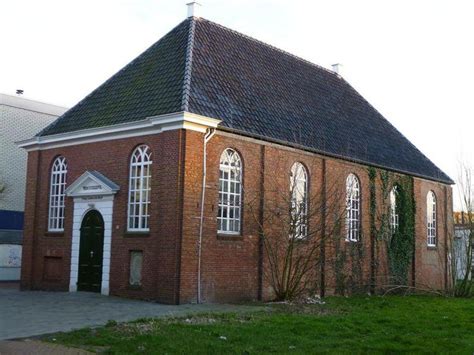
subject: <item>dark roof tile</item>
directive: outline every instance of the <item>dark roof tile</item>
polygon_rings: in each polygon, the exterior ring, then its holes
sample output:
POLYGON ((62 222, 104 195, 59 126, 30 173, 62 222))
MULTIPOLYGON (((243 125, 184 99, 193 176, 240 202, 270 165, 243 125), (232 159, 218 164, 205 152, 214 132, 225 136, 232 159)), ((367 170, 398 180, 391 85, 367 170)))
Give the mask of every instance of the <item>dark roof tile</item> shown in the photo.
POLYGON ((249 37, 206 20, 196 20, 189 110, 194 113, 222 119, 222 126, 243 133, 302 147, 314 151, 449 183, 451 179, 438 168, 399 132, 376 110, 341 77, 330 71, 249 37))
POLYGON ((42 136, 111 125, 122 123, 141 120, 147 117, 166 113, 179 112, 181 108, 183 83, 190 21, 185 20, 180 24, 85 98, 38 134, 42 136))
POLYGON ((147 50, 39 134, 49 135, 140 120, 156 115, 181 111, 185 108, 192 113, 222 119, 221 128, 264 139, 279 142, 328 155, 364 163, 447 183, 453 183, 451 179, 427 158, 342 78, 331 71, 244 35, 204 19, 191 18, 184 21, 147 50))

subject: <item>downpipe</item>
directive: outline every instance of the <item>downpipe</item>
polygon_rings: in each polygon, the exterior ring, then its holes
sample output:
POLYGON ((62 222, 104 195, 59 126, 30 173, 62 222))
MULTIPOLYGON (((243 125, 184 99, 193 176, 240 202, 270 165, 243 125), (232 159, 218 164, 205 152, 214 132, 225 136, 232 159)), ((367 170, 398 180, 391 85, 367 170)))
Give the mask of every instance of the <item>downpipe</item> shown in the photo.
POLYGON ((203 174, 202 181, 201 200, 199 232, 198 245, 198 256, 197 279, 197 302, 198 304, 202 303, 201 288, 201 269, 202 247, 203 226, 204 218, 204 209, 206 186, 207 164, 207 144, 214 135, 215 133, 215 129, 211 128, 209 130, 208 128, 204 137, 203 148, 203 174))

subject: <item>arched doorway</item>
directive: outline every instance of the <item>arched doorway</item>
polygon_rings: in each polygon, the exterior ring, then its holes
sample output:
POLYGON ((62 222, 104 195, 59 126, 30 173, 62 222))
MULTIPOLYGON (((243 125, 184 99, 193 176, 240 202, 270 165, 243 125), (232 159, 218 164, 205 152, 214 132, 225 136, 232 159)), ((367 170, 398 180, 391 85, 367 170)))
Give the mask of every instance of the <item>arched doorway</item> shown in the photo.
POLYGON ((79 262, 77 288, 80 291, 101 292, 103 257, 104 233, 104 222, 100 213, 96 210, 92 210, 87 212, 82 221, 80 232, 79 262))

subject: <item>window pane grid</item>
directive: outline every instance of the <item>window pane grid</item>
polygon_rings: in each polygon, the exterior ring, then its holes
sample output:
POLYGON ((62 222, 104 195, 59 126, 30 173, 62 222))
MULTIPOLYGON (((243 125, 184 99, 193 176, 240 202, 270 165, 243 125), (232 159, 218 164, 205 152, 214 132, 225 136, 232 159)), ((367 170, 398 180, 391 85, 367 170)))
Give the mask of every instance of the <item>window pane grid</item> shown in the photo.
POLYGON ((219 185, 219 198, 217 222, 218 226, 218 232, 223 233, 240 233, 241 217, 241 192, 242 188, 241 183, 242 178, 241 161, 240 157, 237 152, 231 149, 226 149, 221 156, 220 162, 219 185))
POLYGON ((397 212, 397 186, 393 187, 390 193, 390 227, 393 235, 398 229, 399 227, 399 216, 397 212))
POLYGON ((308 229, 307 224, 307 210, 308 208, 307 203, 308 199, 307 172, 305 168, 301 163, 297 162, 291 167, 290 182, 291 204, 291 214, 292 232, 291 230, 292 237, 300 239, 306 238, 308 229))
POLYGON ((360 186, 358 178, 354 175, 350 174, 346 181, 346 240, 351 241, 358 241, 360 233, 360 186))
POLYGON ((428 246, 436 246, 437 241, 436 220, 437 216, 436 213, 436 198, 433 192, 431 190, 427 196, 427 242, 428 246))
POLYGON ((60 231, 64 230, 64 219, 65 197, 67 166, 65 157, 57 157, 54 162, 51 173, 50 192, 48 226, 48 230, 53 231, 60 231))
POLYGON ((134 152, 131 159, 130 172, 129 198, 128 215, 128 230, 132 230, 145 231, 149 230, 149 210, 151 186, 151 153, 149 147, 145 145, 138 147, 134 152))

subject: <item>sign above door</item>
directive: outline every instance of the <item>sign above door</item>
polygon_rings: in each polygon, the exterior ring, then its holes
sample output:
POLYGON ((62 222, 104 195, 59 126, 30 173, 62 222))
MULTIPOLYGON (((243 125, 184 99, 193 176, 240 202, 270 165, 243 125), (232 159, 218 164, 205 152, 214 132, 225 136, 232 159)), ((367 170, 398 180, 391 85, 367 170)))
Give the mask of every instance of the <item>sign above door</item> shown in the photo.
POLYGON ((72 197, 83 197, 87 198, 96 197, 101 197, 105 196, 114 195, 120 188, 118 185, 99 172, 97 171, 86 171, 69 186, 65 191, 67 196, 72 197))

